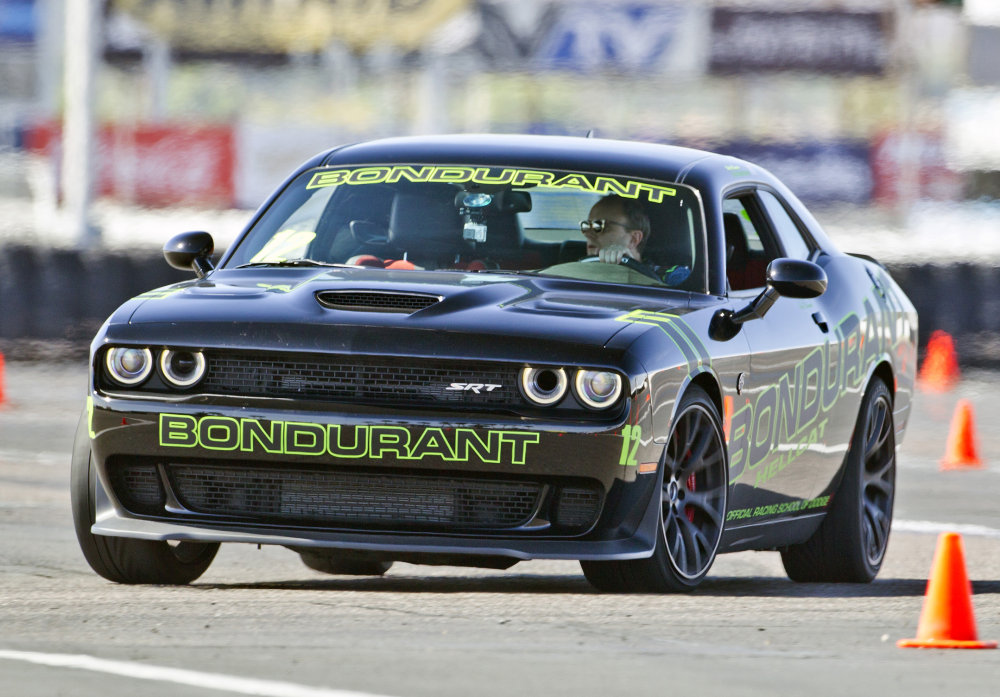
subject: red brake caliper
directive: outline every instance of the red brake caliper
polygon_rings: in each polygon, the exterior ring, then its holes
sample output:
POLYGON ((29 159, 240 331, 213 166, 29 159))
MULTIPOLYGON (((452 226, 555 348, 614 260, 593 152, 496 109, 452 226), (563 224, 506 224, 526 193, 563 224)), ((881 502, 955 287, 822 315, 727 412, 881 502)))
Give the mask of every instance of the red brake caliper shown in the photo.
MULTIPOLYGON (((688 491, 693 492, 696 490, 696 480, 695 475, 693 472, 687 479, 687 487, 688 491)), ((689 505, 685 507, 685 514, 689 521, 693 523, 695 511, 693 506, 689 505)))

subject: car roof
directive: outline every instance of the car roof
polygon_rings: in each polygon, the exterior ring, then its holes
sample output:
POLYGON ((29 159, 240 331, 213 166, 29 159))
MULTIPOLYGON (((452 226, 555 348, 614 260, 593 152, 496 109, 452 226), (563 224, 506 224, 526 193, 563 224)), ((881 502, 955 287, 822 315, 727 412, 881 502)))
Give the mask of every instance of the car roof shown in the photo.
POLYGON ((678 181, 697 163, 711 160, 741 165, 745 171, 760 169, 742 160, 697 149, 653 143, 567 136, 511 135, 500 134, 461 134, 388 138, 342 146, 327 152, 322 159, 323 165, 344 165, 396 163, 476 164, 481 163, 499 166, 538 167, 609 173, 678 181))

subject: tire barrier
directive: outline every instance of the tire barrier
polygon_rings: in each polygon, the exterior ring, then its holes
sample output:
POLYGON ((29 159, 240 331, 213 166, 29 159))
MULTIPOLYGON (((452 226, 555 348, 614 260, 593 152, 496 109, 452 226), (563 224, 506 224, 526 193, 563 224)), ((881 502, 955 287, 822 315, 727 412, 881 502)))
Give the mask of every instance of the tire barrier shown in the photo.
POLYGON ((41 286, 37 264, 37 254, 32 247, 5 247, 0 255, 0 338, 26 338, 35 335, 34 319, 37 314, 47 308, 47 304, 41 304, 34 299, 41 299, 41 286))
MULTIPOLYGON (((66 352, 74 356, 86 356, 90 340, 105 319, 125 300, 148 290, 194 277, 167 265, 159 251, 85 251, 17 245, 0 246, 0 348, 12 359, 28 359, 42 345, 46 354, 66 352)), ((942 329, 952 336, 962 366, 1000 367, 1000 267, 966 262, 953 264, 888 265, 888 269, 918 309, 920 348, 924 349, 933 330, 942 329)))
POLYGON ((982 264, 964 262, 948 264, 887 265, 891 274, 910 298, 919 313, 919 345, 922 352, 934 331, 941 330, 952 336, 960 365, 967 367, 1000 367, 1000 267, 986 263, 982 264))
POLYGON ((89 251, 9 245, 0 248, 0 349, 9 359, 24 360, 59 357, 74 358, 87 356, 90 342, 105 319, 124 301, 147 290, 194 277, 168 266, 159 253, 89 251))

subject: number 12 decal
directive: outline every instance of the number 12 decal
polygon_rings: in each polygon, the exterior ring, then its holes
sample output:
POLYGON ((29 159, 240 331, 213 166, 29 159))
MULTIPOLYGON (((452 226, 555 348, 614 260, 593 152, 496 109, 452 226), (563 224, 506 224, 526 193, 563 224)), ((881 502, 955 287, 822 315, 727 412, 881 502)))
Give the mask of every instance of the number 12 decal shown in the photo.
POLYGON ((619 465, 637 466, 636 454, 641 439, 642 429, 641 425, 625 425, 622 434, 623 442, 619 465))

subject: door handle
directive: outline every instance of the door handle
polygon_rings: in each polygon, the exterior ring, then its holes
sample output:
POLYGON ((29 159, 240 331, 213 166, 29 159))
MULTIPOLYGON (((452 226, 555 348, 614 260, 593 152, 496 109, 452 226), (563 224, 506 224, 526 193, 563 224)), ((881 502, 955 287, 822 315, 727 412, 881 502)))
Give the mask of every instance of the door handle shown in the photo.
POLYGON ((824 316, 821 312, 816 312, 812 314, 812 318, 819 328, 825 333, 829 332, 829 328, 824 316))

